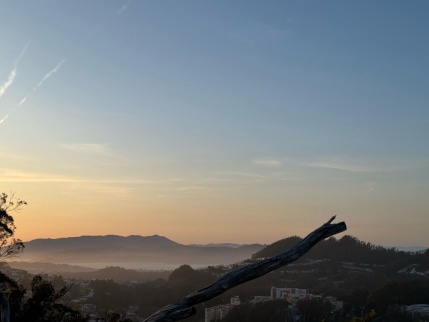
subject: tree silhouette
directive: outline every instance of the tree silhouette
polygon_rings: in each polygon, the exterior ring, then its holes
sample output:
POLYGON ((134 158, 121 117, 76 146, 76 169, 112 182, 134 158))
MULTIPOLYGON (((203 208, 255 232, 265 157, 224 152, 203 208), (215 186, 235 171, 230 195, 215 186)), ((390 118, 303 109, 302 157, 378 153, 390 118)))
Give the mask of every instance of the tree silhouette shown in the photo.
POLYGON ((0 260, 2 260, 15 256, 23 251, 24 247, 23 242, 19 239, 15 239, 14 235, 16 227, 14 222, 14 218, 9 214, 12 211, 17 211, 24 205, 28 204, 23 200, 15 198, 13 193, 10 197, 5 193, 1 193, 0 196, 0 260))

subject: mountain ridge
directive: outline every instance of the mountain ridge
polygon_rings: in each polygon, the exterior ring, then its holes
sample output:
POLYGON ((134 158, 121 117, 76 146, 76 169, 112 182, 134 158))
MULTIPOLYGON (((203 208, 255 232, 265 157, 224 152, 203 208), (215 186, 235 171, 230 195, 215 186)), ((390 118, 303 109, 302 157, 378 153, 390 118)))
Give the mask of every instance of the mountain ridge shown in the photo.
POLYGON ((135 235, 126 236, 114 235, 99 235, 91 236, 86 235, 78 237, 46 238, 35 239, 25 243, 25 250, 23 256, 26 260, 69 264, 82 263, 88 264, 95 263, 105 263, 109 265, 122 265, 126 263, 139 263, 143 266, 155 263, 182 264, 210 265, 233 264, 249 258, 256 252, 262 249, 266 245, 255 244, 233 247, 223 244, 206 246, 202 245, 184 245, 160 235, 145 236, 135 235))

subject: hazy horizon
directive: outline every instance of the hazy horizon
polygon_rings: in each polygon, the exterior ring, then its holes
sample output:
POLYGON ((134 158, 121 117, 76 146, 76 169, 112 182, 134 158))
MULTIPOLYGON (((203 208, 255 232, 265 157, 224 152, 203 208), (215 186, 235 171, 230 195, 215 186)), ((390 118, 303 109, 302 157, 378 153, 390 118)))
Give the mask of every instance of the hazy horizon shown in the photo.
POLYGON ((0 4, 2 59, 0 63, 0 174, 1 192, 12 193, 29 203, 18 213, 12 213, 17 227, 15 237, 25 240, 86 235, 162 235, 182 244, 207 243, 267 244, 292 235, 305 236, 335 215, 348 226, 347 234, 376 245, 428 246, 429 206, 429 94, 429 43, 428 2, 376 1, 345 2, 236 1, 99 1, 39 2, 8 1, 0 4))
MULTIPOLYGON (((231 241, 211 242, 197 243, 199 242, 182 243, 167 236, 157 234, 151 235, 124 235, 110 234, 106 233, 108 234, 90 235, 64 236, 52 238, 53 237, 43 238, 36 238, 29 240, 24 240, 24 244, 35 240, 42 239, 65 239, 69 238, 90 237, 101 237, 110 236, 129 237, 133 236, 148 237, 157 236, 164 237, 174 242, 184 245, 210 246, 211 245, 229 245, 227 244, 236 245, 252 245, 256 244, 261 245, 265 245, 267 246, 279 240, 274 240, 268 243, 259 243, 255 242, 245 243, 238 243, 231 241)), ((396 248, 399 250, 403 250, 410 249, 410 251, 414 251, 420 248, 429 248, 429 245, 390 245, 376 244, 369 241, 360 239, 359 236, 353 236, 364 242, 368 242, 376 246, 381 246, 387 248, 396 248)), ((336 239, 341 239, 341 237, 345 235, 350 235, 346 233, 338 234, 332 237, 336 239)), ((292 235, 290 236, 285 236, 279 239, 283 239, 294 236, 296 235, 292 235)), ((297 236, 303 238, 306 236, 297 236)))

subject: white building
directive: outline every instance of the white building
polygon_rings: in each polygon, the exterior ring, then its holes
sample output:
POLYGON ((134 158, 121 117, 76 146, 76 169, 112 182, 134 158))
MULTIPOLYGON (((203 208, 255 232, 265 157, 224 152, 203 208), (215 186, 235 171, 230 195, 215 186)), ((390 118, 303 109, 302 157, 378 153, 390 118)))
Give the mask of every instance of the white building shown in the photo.
POLYGON ((233 307, 232 305, 218 305, 213 307, 207 308, 205 310, 205 322, 213 322, 222 320, 228 313, 233 307))
POLYGON ((241 300, 240 300, 239 296, 235 296, 231 298, 230 303, 231 305, 236 306, 241 304, 241 300))
POLYGON ((234 306, 239 306, 241 303, 239 296, 235 296, 230 299, 230 304, 228 305, 219 305, 205 309, 205 322, 210 322, 219 321, 223 319, 229 312, 234 306))
POLYGON ((306 289, 292 288, 280 288, 272 287, 271 290, 271 298, 274 299, 283 299, 287 300, 294 299, 298 299, 307 295, 308 293, 306 289))
POLYGON ((429 316, 429 304, 413 304, 415 305, 406 306, 406 310, 414 314, 416 313, 429 316))
POLYGON ((253 300, 252 299, 251 303, 254 304, 267 301, 273 300, 271 296, 255 296, 253 300))

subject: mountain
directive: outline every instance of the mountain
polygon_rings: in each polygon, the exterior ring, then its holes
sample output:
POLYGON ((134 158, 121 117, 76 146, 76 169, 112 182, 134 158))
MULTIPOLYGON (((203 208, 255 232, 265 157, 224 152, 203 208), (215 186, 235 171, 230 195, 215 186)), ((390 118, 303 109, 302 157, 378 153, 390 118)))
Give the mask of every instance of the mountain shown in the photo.
POLYGON ((429 248, 428 247, 418 246, 410 246, 406 247, 400 246, 395 246, 394 248, 400 251, 411 252, 420 252, 424 251, 429 248))
POLYGON ((165 237, 157 235, 149 236, 141 236, 135 235, 129 236, 107 235, 105 236, 86 236, 52 239, 37 239, 25 243, 25 249, 21 260, 44 262, 72 264, 99 268, 109 266, 119 266, 127 268, 157 269, 174 268, 183 264, 188 264, 196 266, 204 266, 236 263, 249 258, 256 252, 260 250, 265 246, 259 244, 249 245, 222 245, 184 245, 173 241, 165 237))
MULTIPOLYGON (((387 248, 362 241, 355 237, 346 235, 339 239, 332 237, 322 241, 317 244, 298 261, 315 260, 327 260, 339 262, 362 263, 373 265, 382 265, 393 262, 401 262, 405 265, 408 261, 411 265, 417 259, 422 259, 425 264, 429 254, 429 250, 423 251, 422 249, 414 252, 400 250, 396 248, 387 248)), ((303 239, 297 236, 293 236, 278 241, 268 246, 253 254, 252 259, 258 259, 273 256, 287 250, 295 245, 303 239)))
POLYGON ((60 250, 88 249, 97 248, 112 248, 123 247, 136 249, 140 248, 151 249, 167 246, 175 246, 181 245, 165 237, 157 235, 149 236, 143 236, 133 235, 126 237, 115 235, 107 235, 103 236, 86 236, 51 239, 37 239, 25 243, 26 251, 43 251, 41 252, 60 250))

